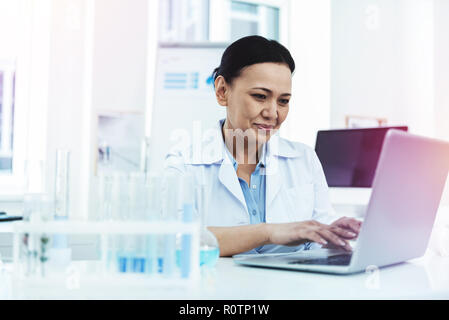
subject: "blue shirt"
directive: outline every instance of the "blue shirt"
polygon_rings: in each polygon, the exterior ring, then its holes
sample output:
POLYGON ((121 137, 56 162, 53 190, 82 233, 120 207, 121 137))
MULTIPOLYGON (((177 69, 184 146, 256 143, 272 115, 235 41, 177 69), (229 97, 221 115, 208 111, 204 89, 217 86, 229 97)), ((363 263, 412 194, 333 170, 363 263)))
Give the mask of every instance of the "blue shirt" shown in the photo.
MULTIPOLYGON (((250 177, 250 185, 244 179, 238 178, 246 203, 251 224, 256 224, 265 222, 265 200, 266 184, 265 165, 263 160, 260 160, 257 165, 254 171, 250 177)), ((232 156, 232 162, 235 170, 237 171, 238 167, 238 164, 232 156)))
MULTIPOLYGON (((265 156, 266 154, 266 143, 262 149, 262 153, 254 171, 251 175, 249 184, 243 179, 239 177, 238 178, 246 203, 251 224, 266 223, 266 176, 265 172, 266 168, 265 166, 266 160, 265 156)), ((234 168, 237 173, 238 164, 227 148, 225 148, 231 160, 234 168)), ((309 250, 311 243, 308 243, 298 246, 297 250, 309 250)), ((268 248, 274 245, 269 245, 265 246, 261 246, 254 249, 257 253, 264 253, 263 247, 267 247, 268 248)))
MULTIPOLYGON (((251 224, 257 224, 266 222, 265 218, 266 188, 265 161, 265 152, 266 144, 262 148, 262 153, 254 171, 251 175, 249 184, 243 179, 239 177, 238 178, 246 203, 251 224)), ((237 172, 238 164, 227 148, 226 150, 232 162, 234 168, 237 172)), ((259 253, 262 247, 254 248, 259 253)))

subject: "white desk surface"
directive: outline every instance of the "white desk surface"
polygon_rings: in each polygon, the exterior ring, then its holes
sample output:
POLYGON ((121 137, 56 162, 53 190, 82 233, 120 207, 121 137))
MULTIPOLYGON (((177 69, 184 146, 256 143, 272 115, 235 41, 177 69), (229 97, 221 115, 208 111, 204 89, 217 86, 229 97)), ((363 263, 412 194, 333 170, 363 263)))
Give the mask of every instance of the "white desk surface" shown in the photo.
MULTIPOLYGON (((10 272, 11 264, 0 264, 0 299, 17 298, 82 299, 221 299, 375 299, 449 299, 449 256, 443 257, 438 254, 438 248, 443 244, 445 248, 444 253, 448 255, 446 242, 447 236, 442 239, 439 235, 443 230, 446 235, 449 224, 448 206, 437 215, 438 227, 434 228, 427 252, 423 257, 409 261, 399 265, 381 268, 378 273, 378 279, 373 273, 362 273, 351 275, 332 275, 282 270, 248 267, 236 265, 231 258, 220 258, 215 268, 208 272, 204 272, 198 285, 192 290, 179 290, 157 289, 133 290, 129 288, 116 291, 109 290, 95 291, 78 289, 59 292, 42 288, 32 291, 12 293, 11 286, 12 281, 10 272)), ((95 261, 75 261, 74 264, 82 264, 86 265, 99 263, 95 261)))
POLYGON ((234 265, 232 259, 221 259, 216 271, 217 275, 215 287, 211 298, 228 299, 359 299, 430 299, 434 298, 443 299, 449 299, 449 257, 443 258, 429 253, 426 257, 399 265, 379 269, 377 276, 370 273, 363 273, 351 275, 333 275, 270 269, 247 267, 234 265))
MULTIPOLYGON (((116 291, 110 290, 85 290, 79 289, 58 291, 45 288, 40 288, 34 291, 20 292, 15 297, 11 292, 11 278, 8 271, 4 270, 0 278, 0 299, 22 298, 29 299, 147 299, 221 299, 225 300, 232 299, 242 300, 249 299, 299 300, 306 299, 449 299, 449 257, 440 257, 428 252, 424 257, 394 266, 381 268, 376 279, 373 274, 363 273, 351 275, 334 275, 248 267, 236 265, 231 258, 220 258, 215 268, 208 272, 202 274, 201 279, 193 290, 156 289, 152 288, 135 290, 124 288, 116 291)), ((85 263, 97 263, 95 262, 81 262, 85 263)))

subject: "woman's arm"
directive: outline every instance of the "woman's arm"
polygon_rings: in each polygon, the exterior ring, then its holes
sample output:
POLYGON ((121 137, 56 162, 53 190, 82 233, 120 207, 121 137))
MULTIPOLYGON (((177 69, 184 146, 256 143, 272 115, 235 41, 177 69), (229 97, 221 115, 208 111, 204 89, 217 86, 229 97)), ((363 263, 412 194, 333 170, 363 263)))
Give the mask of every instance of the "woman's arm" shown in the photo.
POLYGON ((248 251, 254 248, 267 244, 269 240, 265 222, 260 224, 253 224, 241 226, 229 227, 207 227, 214 234, 218 241, 220 250, 220 256, 224 257, 226 256, 230 256, 248 251))
POLYGON ((208 227, 209 230, 214 233, 218 241, 220 249, 220 256, 230 256, 248 251, 261 245, 272 244, 291 246, 295 246, 312 241, 324 245, 331 243, 348 251, 352 249, 346 240, 355 238, 356 234, 336 226, 326 225, 313 220, 308 221, 274 224, 265 224, 265 223, 250 225, 231 227, 208 227))

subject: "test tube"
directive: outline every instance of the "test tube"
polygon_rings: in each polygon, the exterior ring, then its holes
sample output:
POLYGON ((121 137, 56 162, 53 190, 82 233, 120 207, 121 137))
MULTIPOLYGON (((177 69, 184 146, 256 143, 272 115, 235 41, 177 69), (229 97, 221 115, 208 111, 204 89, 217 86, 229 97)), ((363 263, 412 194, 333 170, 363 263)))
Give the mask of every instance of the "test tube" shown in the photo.
MULTIPOLYGON (((55 182, 54 190, 55 204, 55 209, 54 216, 55 220, 67 220, 69 215, 69 164, 70 152, 66 150, 56 150, 56 159, 55 182)), ((68 247, 68 237, 63 234, 53 234, 53 248, 60 249, 64 249, 68 247)))
MULTIPOLYGON (((164 209, 164 221, 176 221, 178 214, 178 204, 179 182, 179 176, 175 174, 170 173, 165 176, 166 183, 164 209)), ((163 272, 164 276, 171 276, 174 272, 176 261, 176 235, 172 234, 167 234, 164 238, 163 272)))
MULTIPOLYGON (((184 223, 193 222, 194 193, 193 191, 194 181, 192 174, 186 174, 183 178, 182 192, 183 198, 183 207, 182 220, 184 223)), ((186 278, 190 275, 191 257, 191 235, 182 235, 181 240, 181 252, 180 259, 181 277, 186 278)))
MULTIPOLYGON (((112 198, 113 200, 112 193, 113 177, 110 173, 102 172, 99 174, 98 197, 98 214, 97 218, 101 221, 112 221, 112 211, 113 205, 112 198)), ((105 255, 104 261, 105 265, 107 271, 111 271, 114 269, 113 264, 114 260, 112 256, 112 248, 114 245, 113 243, 114 239, 110 235, 102 234, 102 241, 106 242, 104 247, 99 248, 103 255, 105 255)))
POLYGON ((66 220, 69 215, 69 164, 70 152, 66 150, 56 150, 56 160, 55 183, 55 220, 66 220))
MULTIPOLYGON (((111 217, 113 221, 118 221, 128 219, 129 213, 128 209, 129 207, 127 183, 128 184, 126 173, 118 172, 114 172, 112 177, 111 194, 112 199, 111 200, 111 217)), ((121 272, 127 272, 129 261, 126 250, 127 245, 125 236, 121 234, 119 235, 111 235, 108 242, 111 243, 109 257, 110 255, 111 262, 116 261, 117 265, 116 271, 121 272)))
MULTIPOLYGON (((130 194, 129 198, 130 204, 129 203, 130 220, 135 221, 143 221, 145 217, 145 173, 135 172, 130 174, 129 189, 130 194)), ((139 235, 129 235, 128 240, 130 243, 131 269, 134 272, 141 273, 145 272, 145 236, 139 235)))
MULTIPOLYGON (((153 222, 161 220, 161 196, 162 180, 160 176, 154 173, 148 173, 146 181, 146 220, 153 222)), ((159 268, 158 258, 158 235, 151 234, 146 237, 146 249, 145 247, 146 255, 146 273, 150 274, 157 273, 159 268)), ((162 257, 160 261, 162 265, 162 257)))
POLYGON ((99 178, 98 207, 99 213, 98 220, 102 220, 106 221, 111 220, 112 208, 111 209, 112 204, 111 202, 112 200, 111 196, 112 178, 110 174, 104 173, 100 173, 99 178))

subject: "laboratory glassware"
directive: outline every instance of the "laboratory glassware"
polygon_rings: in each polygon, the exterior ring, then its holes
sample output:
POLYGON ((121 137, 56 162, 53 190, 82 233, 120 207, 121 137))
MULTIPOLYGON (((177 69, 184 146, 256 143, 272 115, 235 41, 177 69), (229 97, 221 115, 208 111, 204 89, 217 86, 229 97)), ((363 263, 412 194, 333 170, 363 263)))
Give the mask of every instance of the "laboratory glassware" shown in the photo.
POLYGON ((197 201, 197 209, 199 214, 201 226, 200 237, 200 267, 214 267, 219 257, 219 245, 217 240, 215 236, 212 232, 207 229, 207 198, 206 191, 207 187, 206 182, 204 179, 204 175, 203 173, 200 183, 196 185, 197 201))
MULTIPOLYGON (((111 221, 123 221, 129 219, 129 206, 128 177, 126 173, 118 171, 112 173, 111 196, 111 221)), ((108 237, 108 251, 107 256, 108 264, 111 268, 111 271, 128 272, 130 263, 127 251, 126 235, 120 234, 116 235, 112 235, 108 237), (116 264, 117 268, 113 268, 116 264)))
MULTIPOLYGON (((182 220, 185 224, 193 221, 194 212, 194 182, 193 175, 189 174, 185 174, 183 177, 182 192, 182 220)), ((183 234, 181 237, 180 250, 177 251, 178 264, 181 270, 181 276, 185 278, 189 277, 191 263, 190 263, 192 254, 191 241, 192 237, 191 235, 183 234)))
MULTIPOLYGON (((176 221, 179 217, 178 211, 179 205, 180 185, 180 176, 174 173, 166 173, 164 177, 164 183, 163 218, 166 221, 176 221)), ((164 236, 163 244, 164 250, 163 254, 162 271, 165 276, 170 276, 174 273, 176 264, 176 235, 169 234, 164 236)))
POLYGON ((66 220, 69 215, 69 169, 70 152, 67 150, 56 150, 56 155, 55 186, 55 220, 66 220))
MULTIPOLYGON (((58 221, 66 221, 69 217, 69 192, 70 152, 67 150, 58 149, 56 152, 55 177, 54 190, 54 199, 55 203, 54 212, 54 219, 58 221)), ((69 264, 71 255, 70 249, 68 245, 68 236, 64 234, 53 234, 52 239, 53 252, 51 253, 58 265, 62 267, 69 264)))
MULTIPOLYGON (((159 174, 152 172, 146 172, 146 197, 145 220, 152 222, 160 221, 162 217, 162 202, 161 198, 162 190, 162 178, 159 174)), ((146 255, 146 264, 145 273, 151 274, 161 272, 162 264, 162 257, 158 255, 158 247, 159 235, 147 235, 145 247, 146 255)))
MULTIPOLYGON (((48 259, 48 250, 50 242, 50 236, 44 233, 40 234, 34 234, 25 233, 22 238, 21 254, 24 259, 24 273, 26 276, 35 275, 40 268, 41 272, 41 275, 45 275, 45 266, 48 259)), ((54 211, 54 199, 48 194, 42 193, 24 194, 23 221, 29 223, 45 222, 53 219, 54 211)))
MULTIPOLYGON (((146 194, 145 174, 141 172, 133 172, 129 174, 129 219, 133 221, 144 221, 145 215, 146 198, 145 198, 146 194)), ((145 236, 139 235, 128 235, 126 241, 128 242, 128 246, 130 262, 130 271, 140 273, 145 273, 145 236)))

